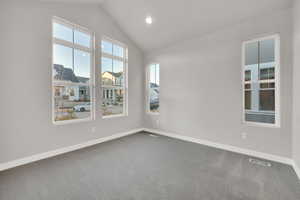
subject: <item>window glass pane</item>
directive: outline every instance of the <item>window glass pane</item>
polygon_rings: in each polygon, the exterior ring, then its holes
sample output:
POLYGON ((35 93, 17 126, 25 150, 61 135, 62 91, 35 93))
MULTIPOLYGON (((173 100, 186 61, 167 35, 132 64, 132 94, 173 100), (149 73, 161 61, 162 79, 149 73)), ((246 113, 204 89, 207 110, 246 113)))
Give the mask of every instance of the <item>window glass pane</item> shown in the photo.
POLYGON ((76 31, 75 29, 74 34, 74 43, 80 45, 84 46, 89 48, 90 47, 91 39, 90 35, 87 34, 79 31, 76 31))
POLYGON ((124 65, 122 61, 114 60, 113 61, 113 71, 112 76, 113 74, 114 85, 121 86, 123 85, 124 69, 124 65))
POLYGON ((89 83, 90 75, 90 65, 91 67, 90 58, 90 53, 75 49, 74 50, 74 72, 76 77, 80 83, 89 83))
POLYGON ((149 104, 150 102, 149 108, 150 112, 158 112, 159 110, 159 65, 157 64, 152 64, 154 65, 150 65, 149 81, 149 104))
POLYGON ((151 84, 155 84, 156 86, 156 65, 151 65, 150 68, 150 86, 151 88, 151 84))
POLYGON ((53 75, 54 80, 61 80, 69 82, 73 82, 77 83, 79 81, 78 80, 75 75, 73 69, 73 49, 62 45, 54 44, 53 47, 53 64, 54 62, 53 69, 53 75))
POLYGON ((259 64, 258 61, 258 51, 259 43, 257 42, 254 42, 246 44, 245 49, 245 64, 244 69, 245 77, 245 81, 250 81, 254 82, 258 81, 257 78, 257 72, 259 64))
POLYGON ((275 72, 274 67, 270 68, 261 68, 260 71, 260 80, 264 80, 273 79, 275 78, 275 72))
POLYGON ((72 29, 68 27, 57 23, 53 23, 53 37, 63 40, 73 43, 73 31, 72 29))
POLYGON ((261 83, 260 86, 260 88, 264 89, 265 88, 275 88, 275 83, 261 83))
POLYGON ((251 84, 245 84, 244 88, 245 86, 245 89, 251 89, 251 84))
POLYGON ((124 55, 124 48, 120 46, 116 45, 114 45, 113 48, 113 55, 115 56, 122 57, 123 59, 124 55))
POLYGON ((102 45, 102 52, 104 52, 108 54, 111 54, 111 56, 113 52, 112 51, 113 48, 111 47, 113 46, 112 43, 108 42, 103 40, 102 43, 101 47, 102 45))
POLYGON ((159 83, 160 79, 159 81, 160 77, 160 69, 159 64, 156 64, 156 68, 155 72, 156 82, 157 86, 159 86, 159 83))
POLYGON ((254 42, 246 44, 245 49, 245 65, 249 65, 258 64, 259 61, 258 56, 258 51, 259 43, 257 42, 254 42))
POLYGON ((63 67, 73 69, 73 52, 72 48, 67 47, 62 45, 56 44, 54 44, 53 47, 53 60, 54 64, 63 65, 63 67))
POLYGON ((274 62, 275 60, 275 40, 273 39, 270 39, 266 40, 260 41, 260 59, 260 63, 265 63, 274 62))
POLYGON ((245 99, 244 97, 245 101, 245 109, 250 110, 251 110, 251 91, 245 91, 245 99))
POLYGON ((260 98, 260 110, 265 111, 275 111, 275 91, 273 90, 261 90, 259 94, 260 98))
POLYGON ((112 72, 113 70, 113 60, 109 58, 105 57, 102 57, 102 73, 107 72, 112 72))
POLYGON ((60 121, 69 120, 80 119, 89 118, 91 115, 90 89, 88 86, 65 86, 61 85, 63 86, 53 86, 54 92, 54 117, 55 121, 60 121))
POLYGON ((159 88, 157 87, 151 87, 149 93, 150 91, 150 111, 153 112, 158 112, 159 110, 159 88))
POLYGON ((113 115, 122 114, 124 113, 124 105, 123 107, 124 101, 124 89, 120 88, 103 87, 103 93, 104 95, 102 99, 102 106, 103 116, 113 115))
POLYGON ((245 73, 245 81, 251 81, 251 70, 246 70, 245 73))
POLYGON ((102 57, 102 70, 101 68, 102 74, 102 85, 113 85, 114 80, 112 75, 113 71, 113 63, 112 59, 104 57, 102 57))

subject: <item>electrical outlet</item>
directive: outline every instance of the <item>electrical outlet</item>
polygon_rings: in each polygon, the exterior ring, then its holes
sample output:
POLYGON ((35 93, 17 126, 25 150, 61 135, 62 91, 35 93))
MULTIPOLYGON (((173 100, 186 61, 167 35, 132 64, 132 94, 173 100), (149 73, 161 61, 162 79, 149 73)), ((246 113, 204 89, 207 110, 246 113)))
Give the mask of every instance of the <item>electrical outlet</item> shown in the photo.
POLYGON ((242 132, 241 137, 241 138, 245 140, 246 138, 247 140, 247 133, 246 132, 242 132))
POLYGON ((92 133, 95 133, 96 131, 96 127, 92 127, 91 130, 92 133))

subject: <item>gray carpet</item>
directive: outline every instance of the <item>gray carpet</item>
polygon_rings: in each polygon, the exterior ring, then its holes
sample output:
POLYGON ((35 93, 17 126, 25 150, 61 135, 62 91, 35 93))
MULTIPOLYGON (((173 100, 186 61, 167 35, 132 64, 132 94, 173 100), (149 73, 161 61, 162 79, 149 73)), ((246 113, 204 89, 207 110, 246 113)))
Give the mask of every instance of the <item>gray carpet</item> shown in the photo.
POLYGON ((249 163, 247 156, 216 149, 197 144, 182 141, 165 137, 152 137, 145 133, 141 133, 101 144, 88 148, 52 158, 9 170, 0 173, 0 200, 7 200, 300 200, 300 184, 293 169, 289 166, 272 162, 273 167, 264 167, 249 163))

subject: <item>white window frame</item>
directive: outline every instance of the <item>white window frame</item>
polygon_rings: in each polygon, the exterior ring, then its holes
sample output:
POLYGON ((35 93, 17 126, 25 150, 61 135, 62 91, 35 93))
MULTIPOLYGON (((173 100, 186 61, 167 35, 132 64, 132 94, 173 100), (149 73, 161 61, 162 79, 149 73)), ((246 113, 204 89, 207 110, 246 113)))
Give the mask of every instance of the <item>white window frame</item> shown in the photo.
POLYGON ((52 56, 51 75, 52 83, 51 87, 52 93, 52 123, 55 125, 60 125, 76 123, 94 120, 95 118, 95 44, 94 46, 95 40, 95 36, 93 32, 86 28, 68 21, 56 16, 52 16, 51 30, 52 44, 51 48, 52 52, 51 54, 52 56), (54 80, 53 76, 54 76, 53 72, 54 60, 53 48, 54 44, 62 45, 74 49, 78 49, 78 50, 90 53, 90 83, 87 84, 83 83, 65 83, 67 82, 58 83, 61 81, 54 80), (90 88, 90 94, 91 104, 90 117, 82 119, 76 119, 60 121, 55 121, 55 102, 54 100, 55 96, 55 92, 53 88, 54 85, 59 85, 72 86, 76 85, 89 86, 90 88), (91 36, 90 48, 63 40, 54 37, 53 34, 54 33, 53 26, 54 22, 60 24, 72 29, 75 29, 79 31, 87 34, 91 36))
MULTIPOLYGON (((255 126, 273 128, 280 128, 281 123, 280 114, 280 35, 278 34, 273 34, 275 35, 271 35, 250 40, 242 42, 242 73, 242 106, 243 104, 242 111, 242 120, 243 124, 253 126, 255 126), (246 45, 250 43, 257 42, 265 40, 269 40, 267 39, 274 39, 275 41, 275 73, 275 81, 274 79, 275 85, 275 123, 273 124, 266 123, 260 122, 254 122, 246 121, 245 116, 246 111, 250 111, 245 109, 245 92, 247 89, 243 86, 247 83, 251 83, 252 81, 252 77, 250 81, 245 82, 245 59, 246 61, 245 49, 246 45)), ((260 83, 268 82, 269 81, 261 80, 258 82, 260 83)), ((252 84, 251 86, 251 91, 252 89, 252 84)))
MULTIPOLYGON (((159 66, 161 65, 157 62, 153 62, 149 64, 148 64, 146 68, 146 93, 147 91, 146 96, 146 113, 152 115, 160 115, 160 108, 159 111, 157 112, 152 112, 150 109, 150 67, 153 65, 159 65, 159 66)), ((160 92, 159 94, 159 99, 160 97, 160 92)), ((159 69, 160 70, 160 66, 159 69)), ((160 75, 160 71, 159 72, 160 75)), ((160 107, 160 105, 158 106, 160 107)))
MULTIPOLYGON (((124 74, 123 87, 118 87, 119 89, 123 89, 124 91, 124 97, 123 108, 123 112, 122 114, 118 114, 106 115, 108 116, 103 115, 102 109, 101 107, 101 113, 102 119, 108 119, 112 118, 125 117, 129 115, 128 112, 128 92, 129 94, 128 85, 128 46, 123 43, 113 39, 106 36, 103 36, 100 43, 100 64, 100 69, 101 79, 100 83, 101 87, 101 106, 102 108, 103 95, 103 89, 104 85, 102 85, 102 57, 104 57, 123 62, 124 66, 124 70, 123 72, 124 74), (102 51, 102 41, 106 41, 124 48, 124 54, 122 59, 122 57, 116 56, 106 53, 102 51)), ((117 86, 107 86, 105 87, 117 88, 117 86)))

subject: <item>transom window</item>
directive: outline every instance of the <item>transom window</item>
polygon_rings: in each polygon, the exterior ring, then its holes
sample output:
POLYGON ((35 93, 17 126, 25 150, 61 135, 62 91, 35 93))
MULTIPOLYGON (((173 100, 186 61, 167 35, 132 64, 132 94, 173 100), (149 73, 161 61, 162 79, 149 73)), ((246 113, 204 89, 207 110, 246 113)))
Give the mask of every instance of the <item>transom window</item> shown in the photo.
POLYGON ((101 43, 102 53, 101 64, 102 62, 101 69, 102 91, 102 107, 101 105, 102 112, 102 116, 105 117, 122 116, 127 115, 127 74, 128 56, 128 52, 127 47, 119 42, 112 40, 113 39, 104 38, 101 43))
POLYGON ((93 117, 93 82, 94 84, 93 76, 94 72, 93 67, 93 34, 88 30, 79 26, 55 17, 52 24, 53 48, 52 82, 53 98, 53 119, 54 123, 78 121, 83 120, 91 120, 93 117))
POLYGON ((260 39, 244 42, 243 47, 244 57, 243 63, 243 68, 244 108, 244 112, 243 117, 245 122, 274 125, 279 126, 280 122, 279 115, 279 67, 279 36, 276 35, 260 39))

